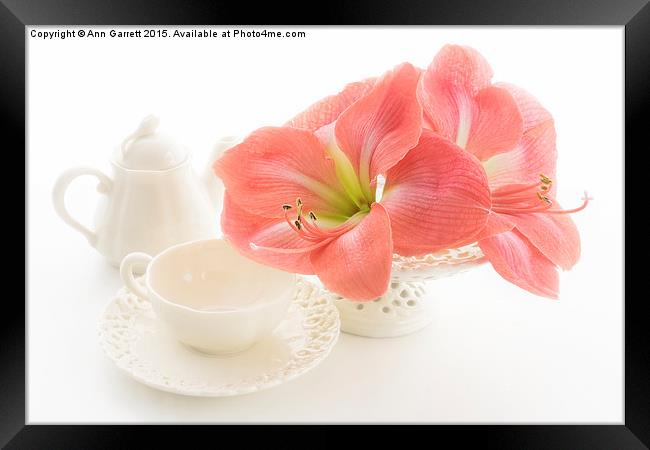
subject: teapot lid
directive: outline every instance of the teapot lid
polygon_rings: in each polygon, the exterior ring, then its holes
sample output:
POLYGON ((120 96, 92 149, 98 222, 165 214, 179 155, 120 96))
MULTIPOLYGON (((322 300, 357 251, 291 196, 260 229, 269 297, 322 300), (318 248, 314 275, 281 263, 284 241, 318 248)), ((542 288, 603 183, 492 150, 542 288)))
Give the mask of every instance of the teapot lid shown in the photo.
POLYGON ((116 153, 116 161, 126 169, 143 170, 163 170, 172 168, 183 162, 187 157, 187 150, 171 137, 163 133, 156 132, 160 120, 152 114, 143 119, 138 128, 123 141, 116 153))

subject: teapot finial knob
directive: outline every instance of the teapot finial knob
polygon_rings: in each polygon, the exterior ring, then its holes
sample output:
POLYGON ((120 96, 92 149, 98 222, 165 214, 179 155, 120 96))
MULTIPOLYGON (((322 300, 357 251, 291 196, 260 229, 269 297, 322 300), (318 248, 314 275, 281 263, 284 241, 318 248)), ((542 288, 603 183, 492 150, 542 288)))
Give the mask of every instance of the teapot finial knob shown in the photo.
POLYGON ((142 136, 153 134, 157 129, 159 125, 160 121, 158 117, 152 114, 150 114, 143 119, 137 129, 123 140, 121 148, 124 155, 126 153, 128 144, 132 141, 142 136))
POLYGON ((160 121, 157 116, 151 114, 142 119, 137 129, 124 139, 120 147, 116 148, 116 160, 119 165, 127 169, 136 170, 165 170, 177 166, 188 158, 188 153, 186 147, 180 144, 174 139, 158 129, 160 121))
POLYGON ((143 119, 140 124, 136 132, 140 131, 141 135, 153 133, 158 128, 160 121, 158 117, 152 114, 150 114, 143 119))

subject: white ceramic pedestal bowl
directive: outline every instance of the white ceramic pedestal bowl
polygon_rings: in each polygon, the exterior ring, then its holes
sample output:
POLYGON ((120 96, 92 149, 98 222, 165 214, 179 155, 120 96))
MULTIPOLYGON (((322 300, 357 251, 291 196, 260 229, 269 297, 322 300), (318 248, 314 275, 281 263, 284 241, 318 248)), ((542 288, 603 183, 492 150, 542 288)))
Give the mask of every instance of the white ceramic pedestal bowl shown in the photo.
POLYGON ((371 302, 354 302, 332 293, 329 294, 337 307, 341 318, 341 330, 348 333, 368 337, 394 337, 409 334, 426 327, 432 320, 431 304, 425 297, 425 281, 437 279, 463 272, 486 262, 479 246, 471 245, 456 249, 451 249, 419 257, 403 257, 395 255, 393 261, 391 283, 385 294, 371 302))
POLYGON ((295 295, 296 275, 261 265, 238 254, 225 240, 209 239, 182 244, 171 247, 153 258, 143 253, 133 253, 125 257, 121 265, 122 278, 127 287, 137 296, 150 301, 156 314, 169 328, 172 334, 180 341, 203 353, 212 354, 227 354, 243 351, 271 334, 286 315, 289 306, 295 295), (148 264, 144 281, 145 289, 134 280, 132 266, 143 263, 148 264))

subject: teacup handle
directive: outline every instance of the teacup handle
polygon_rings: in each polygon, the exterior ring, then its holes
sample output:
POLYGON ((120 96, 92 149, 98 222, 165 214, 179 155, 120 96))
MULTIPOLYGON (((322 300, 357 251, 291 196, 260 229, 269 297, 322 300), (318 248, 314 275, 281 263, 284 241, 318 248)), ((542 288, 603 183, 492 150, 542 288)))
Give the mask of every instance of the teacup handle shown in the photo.
POLYGON ((70 215, 65 206, 65 193, 70 183, 76 178, 83 175, 92 175, 99 179, 99 183, 97 187, 97 191, 103 194, 108 194, 112 187, 112 180, 102 172, 96 169, 88 167, 80 167, 67 170, 60 175, 54 186, 52 196, 55 210, 65 223, 83 234, 92 246, 96 246, 97 238, 97 234, 81 224, 70 215))
POLYGON ((153 258, 147 254, 138 252, 128 254, 121 262, 120 267, 120 275, 123 282, 132 293, 144 300, 148 300, 148 295, 146 291, 135 279, 133 272, 133 266, 138 264, 147 265, 153 258))

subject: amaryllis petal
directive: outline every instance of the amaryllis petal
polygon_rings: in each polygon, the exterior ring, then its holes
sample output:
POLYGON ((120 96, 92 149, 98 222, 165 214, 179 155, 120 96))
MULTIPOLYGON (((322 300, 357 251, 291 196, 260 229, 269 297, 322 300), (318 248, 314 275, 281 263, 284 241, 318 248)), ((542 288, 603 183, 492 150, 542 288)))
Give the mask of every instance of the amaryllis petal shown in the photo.
POLYGON ((471 119, 474 113, 473 99, 469 90, 442 79, 434 72, 429 69, 422 75, 417 90, 423 109, 423 124, 453 142, 465 146, 468 138, 471 125, 471 119))
POLYGON ((422 122, 422 127, 425 129, 433 130, 433 131, 437 130, 435 125, 429 117, 428 115, 424 114, 423 113, 422 122))
POLYGON ((507 89, 491 86, 490 81, 492 74, 491 68, 482 56, 472 48, 457 46, 445 46, 435 58, 421 79, 418 89, 418 94, 423 106, 425 118, 431 123, 434 130, 474 154, 481 160, 512 149, 521 139, 523 127, 523 121, 514 98, 507 89))
POLYGON ((336 123, 335 129, 336 141, 355 169, 365 196, 370 201, 370 184, 378 174, 383 173, 402 159, 407 152, 417 144, 421 131, 421 123, 422 111, 416 97, 416 88, 420 74, 412 65, 406 63, 397 67, 380 78, 370 92, 358 100, 343 112, 336 123))
POLYGON ((443 47, 434 58, 427 71, 448 82, 465 90, 471 95, 475 95, 482 89, 490 85, 490 81, 493 75, 493 72, 487 60, 477 51, 471 47, 447 44, 443 47))
POLYGON ((342 91, 335 95, 329 96, 313 104, 304 111, 293 118, 284 125, 287 126, 306 129, 314 131, 335 121, 345 109, 369 91, 375 84, 377 78, 370 78, 365 80, 348 84, 342 91))
POLYGON ((493 156, 484 163, 490 184, 494 188, 509 184, 534 182, 541 172, 551 178, 555 178, 555 170, 557 157, 555 128, 552 116, 539 102, 536 98, 522 89, 509 84, 499 83, 498 86, 508 90, 513 96, 523 117, 523 137, 519 144, 511 151, 493 156))
POLYGON ((393 251, 390 222, 387 212, 381 204, 375 203, 368 214, 356 227, 337 238, 330 244, 319 249, 311 252, 311 261, 316 273, 327 288, 351 300, 366 301, 372 300, 380 296, 386 291, 390 278, 393 251))
POLYGON ((418 93, 423 105, 424 115, 433 125, 433 129, 456 143, 459 127, 461 132, 461 141, 465 144, 469 131, 473 98, 481 89, 489 86, 493 72, 486 60, 475 50, 469 47, 454 45, 446 45, 437 54, 421 78, 418 93))
POLYGON ((283 204, 295 205, 296 199, 300 197, 306 211, 312 210, 327 214, 336 214, 347 213, 352 210, 353 205, 344 193, 340 191, 333 161, 327 156, 321 143, 311 132, 287 127, 267 127, 256 130, 241 143, 227 151, 214 165, 215 173, 221 178, 233 201, 257 215, 274 218, 283 218, 283 204))
POLYGON ((509 231, 515 228, 515 223, 509 219, 509 216, 495 213, 491 211, 488 217, 485 227, 477 234, 464 239, 449 246, 449 248, 456 248, 475 243, 486 238, 509 231))
POLYGON ((515 226, 514 222, 510 220, 509 216, 498 214, 491 212, 488 217, 486 225, 473 239, 476 241, 512 230, 515 226))
POLYGON ((284 219, 275 219, 262 217, 252 214, 233 201, 227 190, 224 196, 223 212, 221 218, 221 228, 226 238, 244 255, 258 262, 287 271, 305 274, 314 274, 308 252, 300 253, 284 253, 260 249, 260 246, 291 249, 295 248, 308 247, 310 243, 300 238, 284 219))
POLYGON ((445 139, 428 130, 424 130, 419 142, 400 162, 387 172, 383 196, 381 202, 390 215, 395 251, 404 256, 420 255, 448 248, 457 241, 476 235, 485 226, 491 205, 490 196, 485 173, 479 162, 472 155, 445 139))
POLYGON ((515 229, 515 230, 497 235, 480 241, 479 246, 496 271, 506 280, 534 294, 550 298, 557 299, 559 290, 559 276, 555 265, 544 256, 528 239, 515 229))
POLYGON ((529 240, 543 255, 556 265, 567 271, 574 266, 580 257, 580 237, 577 228, 569 215, 563 214, 536 214, 513 215, 508 218, 516 224, 516 229, 529 240))
POLYGON ((542 173, 551 178, 555 178, 555 169, 557 156, 556 147, 556 136, 553 122, 546 122, 524 133, 521 141, 514 150, 496 155, 484 162, 484 166, 489 178, 491 187, 496 188, 510 184, 534 182, 542 173))
POLYGON ((537 98, 522 88, 510 83, 499 82, 494 84, 495 86, 508 90, 516 101, 522 115, 523 121, 524 132, 528 131, 545 122, 553 121, 552 114, 542 106, 537 98))
POLYGON ((488 87, 478 92, 475 98, 475 110, 467 142, 466 149, 475 155, 478 159, 483 161, 494 155, 513 149, 521 139, 523 130, 523 120, 513 96, 506 90, 496 87, 488 87))

